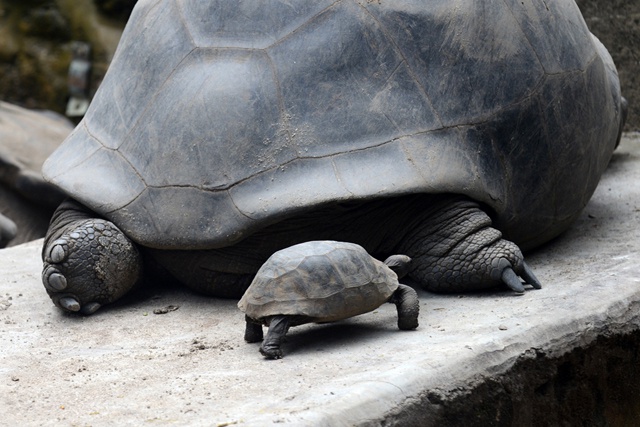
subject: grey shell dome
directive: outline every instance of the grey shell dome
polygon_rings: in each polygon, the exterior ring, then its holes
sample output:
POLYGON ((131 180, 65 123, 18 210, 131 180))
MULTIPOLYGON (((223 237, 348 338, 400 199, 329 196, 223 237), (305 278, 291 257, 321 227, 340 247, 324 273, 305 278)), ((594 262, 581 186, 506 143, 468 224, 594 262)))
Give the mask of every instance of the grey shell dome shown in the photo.
POLYGON ((225 247, 272 223, 330 201, 361 200, 422 192, 465 194, 487 205, 505 236, 528 248, 561 233, 588 202, 615 146, 620 120, 620 95, 616 71, 606 50, 589 32, 574 1, 524 2, 512 0, 412 1, 248 1, 140 0, 131 17, 109 70, 83 121, 45 164, 44 175, 71 196, 113 221, 136 242, 156 248, 195 249, 225 247))
POLYGON ((238 307, 248 316, 256 320, 275 315, 298 315, 324 322, 340 320, 374 310, 387 301, 398 287, 397 275, 383 263, 373 258, 360 246, 352 243, 329 241, 313 241, 292 246, 274 253, 259 270, 250 286, 238 303, 238 307))

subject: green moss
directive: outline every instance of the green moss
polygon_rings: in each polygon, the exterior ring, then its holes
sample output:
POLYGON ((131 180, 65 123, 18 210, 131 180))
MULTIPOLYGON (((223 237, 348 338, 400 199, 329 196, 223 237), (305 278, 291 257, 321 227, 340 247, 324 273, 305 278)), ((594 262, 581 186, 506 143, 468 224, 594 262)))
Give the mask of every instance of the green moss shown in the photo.
POLYGON ((98 26, 98 12, 92 0, 55 0, 61 12, 68 20, 73 40, 90 42, 95 56, 105 56, 105 50, 103 46, 96 30, 98 26))
POLYGON ((124 20, 111 22, 104 19, 95 5, 95 0, 0 0, 0 92, 0 99, 33 108, 45 108, 64 113, 68 95, 67 78, 69 66, 72 58, 72 41, 85 41, 91 45, 94 83, 92 89, 96 89, 97 83, 101 80, 113 54, 124 24, 124 20))

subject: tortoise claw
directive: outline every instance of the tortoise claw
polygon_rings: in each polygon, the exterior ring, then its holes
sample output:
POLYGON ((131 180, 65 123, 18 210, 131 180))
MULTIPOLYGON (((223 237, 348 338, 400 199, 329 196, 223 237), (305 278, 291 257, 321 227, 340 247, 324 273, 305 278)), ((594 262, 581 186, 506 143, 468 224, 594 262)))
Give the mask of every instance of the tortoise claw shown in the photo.
POLYGON ((511 289, 515 292, 520 295, 524 294, 525 290, 523 285, 518 277, 512 268, 508 267, 503 270, 501 277, 502 281, 511 289))
POLYGON ((48 278, 48 283, 49 287, 56 291, 60 291, 64 290, 67 286, 67 282, 65 277, 62 275, 58 273, 52 273, 48 278))
POLYGON ((267 347, 261 346, 259 350, 262 355, 266 357, 264 358, 276 360, 280 359, 284 356, 283 355, 282 351, 278 348, 267 347))
POLYGON ((62 273, 54 266, 49 265, 45 265, 42 275, 43 284, 45 285, 45 288, 52 292, 58 292, 62 291, 66 289, 68 284, 66 279, 62 273))
POLYGON ((528 265, 523 260, 522 265, 522 273, 521 275, 525 282, 529 284, 535 288, 536 289, 541 289, 542 287, 541 283, 539 281, 534 274, 528 265))
POLYGON ((537 290, 542 288, 541 284, 527 264, 523 260, 520 268, 521 276, 525 283, 523 283, 513 269, 510 267, 505 268, 502 273, 501 278, 502 282, 506 284, 511 289, 518 294, 523 294, 525 290, 524 284, 528 284, 537 290))
POLYGON ((76 312, 80 311, 80 305, 78 301, 74 298, 72 297, 64 297, 59 300, 59 305, 63 308, 69 311, 76 312))
POLYGON ((101 306, 102 305, 96 302, 92 302, 87 304, 80 309, 81 314, 89 315, 95 313, 101 306))
POLYGON ((67 257, 67 255, 63 245, 61 244, 57 244, 53 243, 55 244, 50 251, 50 258, 52 263, 60 263, 64 261, 67 257))

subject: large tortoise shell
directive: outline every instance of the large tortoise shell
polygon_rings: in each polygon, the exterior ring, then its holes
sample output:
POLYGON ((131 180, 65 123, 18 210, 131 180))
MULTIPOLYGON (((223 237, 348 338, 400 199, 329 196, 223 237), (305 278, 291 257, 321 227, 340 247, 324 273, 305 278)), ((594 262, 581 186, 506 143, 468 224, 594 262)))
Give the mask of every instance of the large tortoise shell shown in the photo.
POLYGON ((416 193, 463 193, 486 205, 505 236, 527 248, 561 233, 586 205, 615 147, 621 118, 619 85, 614 65, 604 47, 590 34, 574 0, 537 2, 516 0, 356 1, 140 0, 130 18, 111 66, 82 123, 45 165, 44 175, 70 195, 117 224, 132 239, 150 247, 183 249, 216 248, 231 245, 263 227, 329 202, 370 199, 416 193))

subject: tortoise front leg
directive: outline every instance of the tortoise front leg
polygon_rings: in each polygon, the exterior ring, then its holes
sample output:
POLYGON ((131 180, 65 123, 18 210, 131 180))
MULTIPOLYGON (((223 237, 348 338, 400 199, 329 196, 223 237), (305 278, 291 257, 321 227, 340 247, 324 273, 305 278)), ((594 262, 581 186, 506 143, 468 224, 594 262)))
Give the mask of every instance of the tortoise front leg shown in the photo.
POLYGON ((283 355, 280 347, 281 343, 289 328, 290 324, 289 316, 280 315, 271 317, 267 334, 260 348, 261 354, 270 359, 280 359, 283 355))
POLYGON ((402 330, 410 330, 418 327, 419 301, 416 291, 412 288, 403 284, 399 284, 398 289, 393 293, 388 302, 396 304, 398 315, 398 327, 402 330))
POLYGON ((68 200, 61 204, 54 214, 45 239, 42 253, 43 263, 42 279, 47 292, 56 306, 68 311, 91 314, 103 305, 116 301, 134 287, 140 280, 142 273, 142 258, 136 246, 112 223, 104 219, 96 218, 94 214, 76 202, 68 200))

